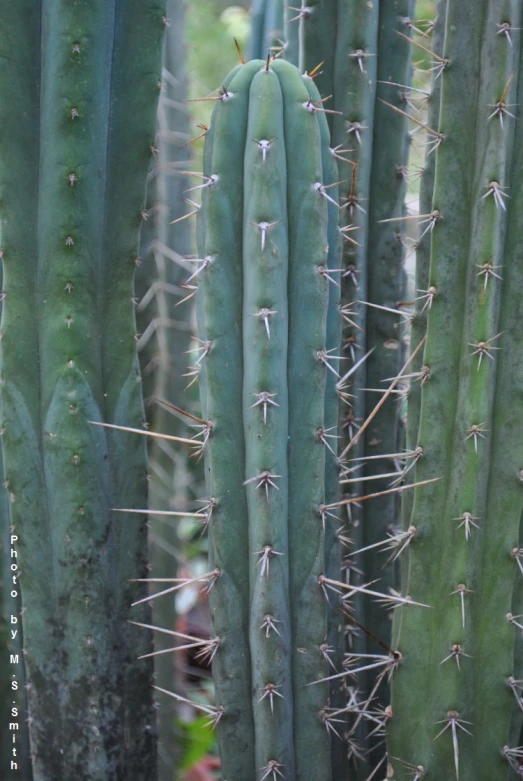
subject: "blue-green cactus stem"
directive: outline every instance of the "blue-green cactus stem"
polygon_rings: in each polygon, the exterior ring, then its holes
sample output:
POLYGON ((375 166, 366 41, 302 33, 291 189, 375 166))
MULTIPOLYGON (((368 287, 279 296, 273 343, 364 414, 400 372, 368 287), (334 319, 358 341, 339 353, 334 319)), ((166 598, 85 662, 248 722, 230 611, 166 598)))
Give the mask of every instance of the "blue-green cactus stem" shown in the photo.
POLYGON ((139 508, 146 499, 145 445, 115 431, 109 436, 88 421, 141 425, 143 412, 136 354, 133 281, 147 170, 152 154, 165 9, 157 2, 71 4, 58 0, 44 3, 2 4, 2 103, 28 106, 4 125, 0 153, 2 202, 1 231, 6 298, 2 316, 2 419, 6 477, 11 493, 11 521, 19 535, 19 561, 24 573, 22 588, 25 659, 27 671, 32 763, 35 777, 44 780, 75 775, 86 778, 155 777, 154 729, 150 666, 135 658, 150 647, 149 637, 129 627, 130 603, 142 589, 127 582, 145 573, 145 526, 142 519, 121 526, 110 508, 126 503, 139 508))
POLYGON ((433 209, 439 213, 432 232, 429 285, 434 288, 424 358, 428 378, 422 389, 418 444, 424 452, 416 467, 416 479, 439 475, 442 479, 430 488, 415 490, 411 521, 418 531, 410 546, 406 589, 414 598, 427 601, 434 608, 418 618, 406 612, 396 621, 396 645, 404 656, 394 682, 390 748, 394 755, 425 768, 427 774, 442 771, 468 781, 481 775, 503 778, 510 772, 502 750, 509 740, 513 694, 507 682, 514 665, 514 627, 508 619, 517 569, 518 534, 522 500, 518 464, 521 457, 521 422, 516 408, 522 381, 517 369, 516 320, 520 316, 521 280, 515 224, 518 187, 517 178, 510 179, 520 147, 512 157, 515 121, 502 112, 516 100, 512 74, 519 72, 520 48, 499 31, 503 22, 520 27, 520 6, 508 0, 501 5, 486 0, 473 18, 461 4, 448 0, 447 6, 439 131, 441 142, 437 147, 433 209), (415 709, 415 688, 427 716, 407 738, 405 713, 415 709), (509 181, 517 199, 506 204, 509 181), (445 731, 436 741, 437 721, 445 731), (452 731, 460 734, 453 742, 452 731))
POLYGON ((284 5, 283 0, 254 0, 251 9, 251 34, 249 48, 250 59, 265 59, 271 47, 282 48, 284 41, 284 5))
POLYGON ((289 399, 289 537, 292 554, 290 565, 293 653, 293 679, 295 711, 295 735, 297 778, 304 781, 313 778, 317 780, 330 778, 330 742, 320 714, 328 699, 328 683, 306 686, 325 675, 327 667, 320 650, 327 637, 327 613, 325 599, 317 580, 325 571, 324 535, 319 507, 325 500, 325 446, 319 433, 324 430, 324 398, 327 372, 338 364, 326 354, 326 321, 330 283, 323 272, 327 262, 327 192, 322 190, 321 137, 314 110, 310 111, 308 91, 302 81, 295 78, 295 68, 288 63, 277 61, 273 66, 279 76, 284 96, 284 129, 287 146, 289 245, 289 358, 288 365, 289 399), (291 144, 293 138, 300 139, 300 146, 291 144))
POLYGON ((244 180, 243 272, 244 276, 243 333, 244 367, 243 400, 248 488, 251 602, 250 611, 250 638, 253 678, 253 709, 256 733, 256 766, 261 769, 271 757, 277 757, 292 778, 294 772, 292 686, 290 655, 289 544, 287 523, 288 509, 287 438, 280 433, 288 431, 289 401, 287 380, 288 334, 288 312, 287 171, 283 124, 283 98, 279 80, 275 72, 270 69, 260 71, 252 78, 245 152, 245 171, 250 173, 244 180), (254 139, 272 139, 270 154, 265 155, 254 139), (256 488, 264 471, 273 474, 272 483, 256 488), (269 558, 264 562, 265 546, 270 546, 269 558), (271 699, 270 686, 275 686, 275 694, 271 699), (277 631, 268 624, 274 620, 277 631))
POLYGON ((243 483, 245 471, 245 448, 243 428, 242 268, 244 154, 251 81, 261 65, 260 61, 253 61, 239 68, 217 103, 211 119, 212 136, 206 138, 207 159, 204 173, 213 184, 204 189, 204 228, 201 232, 204 244, 199 246, 199 256, 211 261, 199 278, 198 305, 200 351, 196 360, 204 364, 205 380, 202 396, 202 412, 206 420, 212 421, 212 434, 206 447, 206 479, 210 498, 216 502, 209 528, 211 566, 220 569, 221 575, 210 593, 214 636, 221 638, 221 646, 213 661, 217 705, 224 708, 224 714, 218 726, 223 775, 230 780, 255 777, 254 734, 251 700, 251 668, 249 644, 249 580, 250 560, 247 500, 243 483))

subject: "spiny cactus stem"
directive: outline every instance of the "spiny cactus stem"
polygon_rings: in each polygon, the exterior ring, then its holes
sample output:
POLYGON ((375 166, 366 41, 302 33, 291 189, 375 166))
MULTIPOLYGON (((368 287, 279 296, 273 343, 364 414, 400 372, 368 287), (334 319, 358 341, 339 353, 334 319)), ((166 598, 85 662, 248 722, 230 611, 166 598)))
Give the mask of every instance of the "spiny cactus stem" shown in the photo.
POLYGON ((247 493, 249 516, 249 546, 252 553, 250 580, 250 644, 252 651, 253 709, 256 739, 255 762, 258 767, 276 755, 292 773, 294 762, 292 747, 293 706, 290 657, 289 549, 286 519, 288 511, 287 443, 278 433, 288 428, 287 342, 288 307, 287 178, 284 138, 283 95, 278 77, 273 70, 261 70, 253 77, 250 89, 247 139, 275 139, 268 155, 266 145, 247 143, 245 154, 243 249, 243 346, 244 373, 243 398, 246 451, 245 474, 255 473, 257 477, 247 479, 244 485, 255 484, 247 493), (278 619, 278 633, 265 633, 261 630, 267 614, 278 619), (273 664, 276 654, 280 660, 278 667, 273 664), (253 406, 252 397, 261 396, 253 406), (263 414, 256 407, 261 401, 263 414), (273 407, 267 417, 267 406, 273 407))

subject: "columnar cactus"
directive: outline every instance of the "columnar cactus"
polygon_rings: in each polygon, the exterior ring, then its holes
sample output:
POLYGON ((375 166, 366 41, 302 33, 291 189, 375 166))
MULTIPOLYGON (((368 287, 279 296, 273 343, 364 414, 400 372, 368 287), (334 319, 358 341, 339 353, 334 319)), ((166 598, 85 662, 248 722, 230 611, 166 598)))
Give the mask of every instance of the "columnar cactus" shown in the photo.
POLYGON ((519 530, 522 505, 523 423, 523 356, 520 330, 523 314, 523 249, 518 221, 522 206, 520 178, 523 151, 520 109, 523 93, 520 35, 521 3, 482 0, 472 6, 455 0, 447 0, 443 56, 434 59, 435 74, 442 83, 439 126, 428 131, 435 158, 435 185, 429 225, 432 234, 429 278, 426 293, 428 317, 417 444, 423 451, 417 463, 415 479, 439 478, 438 482, 415 489, 409 525, 413 531, 408 545, 404 592, 431 607, 421 612, 402 607, 395 617, 393 646, 398 660, 393 680, 389 747, 396 780, 434 776, 471 781, 478 778, 519 778, 522 753, 516 742, 521 716, 520 668, 514 650, 522 618, 514 613, 513 588, 520 590, 522 563, 519 530))
POLYGON ((328 606, 323 578, 333 539, 326 532, 333 520, 325 509, 326 497, 332 495, 332 481, 326 480, 326 455, 337 427, 326 376, 338 373, 329 314, 337 305, 327 262, 337 263, 337 195, 326 127, 316 108, 319 97, 312 81, 287 62, 257 60, 238 67, 225 82, 214 111, 204 146, 205 186, 198 234, 202 267, 197 298, 199 337, 199 370, 203 414, 210 434, 205 450, 207 488, 212 508, 209 526, 213 583, 210 595, 216 651, 213 662, 224 778, 232 781, 259 778, 331 780, 328 684, 328 606))
POLYGON ((283 43, 284 31, 284 7, 283 0, 254 0, 251 11, 251 33, 249 49, 250 59, 265 58, 272 46, 281 47, 283 43))
MULTIPOLYGON (((416 295, 410 335, 411 352, 415 350, 425 336, 430 300, 427 296, 430 292, 430 248, 431 238, 430 223, 423 222, 419 231, 419 239, 416 244, 415 283, 416 295)), ((432 208, 436 156, 430 142, 425 153, 424 165, 421 177, 419 200, 419 214, 431 214, 432 208)), ((408 451, 415 452, 417 445, 422 384, 419 380, 410 383, 408 395, 408 414, 406 430, 406 446, 408 451)), ((430 49, 436 58, 443 56, 443 48, 445 28, 446 4, 447 0, 438 0, 430 43, 430 49)), ((437 77, 437 70, 436 77, 432 79, 430 92, 427 96, 428 103, 426 125, 431 128, 437 128, 439 124, 441 89, 441 79, 437 77)), ((413 492, 405 492, 402 498, 402 515, 408 528, 408 521, 412 508, 413 492)), ((423 367, 423 353, 421 349, 410 364, 409 372, 418 377, 423 367)), ((413 483, 414 477, 412 471, 407 477, 413 483)))
POLYGON ((34 776, 40 781, 54 781, 59 778, 108 779, 152 779, 156 776, 150 664, 136 658, 150 650, 149 636, 128 624, 131 604, 144 590, 128 581, 146 574, 144 516, 133 519, 113 513, 113 507, 144 507, 146 499, 145 437, 105 428, 104 424, 140 428, 144 416, 136 351, 133 282, 148 166, 154 151, 154 124, 159 91, 162 40, 166 20, 164 5, 156 0, 128 0, 124 2, 2 2, 0 6, 0 103, 5 107, 0 144, 1 240, 4 281, 1 353, 1 413, 6 485, 10 504, 10 522, 16 530, 23 607, 24 655, 28 681, 29 725, 34 776))
MULTIPOLYGON (((397 305, 405 298, 404 250, 402 237, 408 149, 407 121, 401 111, 408 110, 411 46, 404 36, 410 35, 413 0, 397 2, 319 2, 303 2, 300 17, 300 67, 309 72, 319 71, 316 82, 324 99, 323 105, 332 128, 333 150, 338 159, 341 199, 340 230, 344 245, 342 279, 343 349, 348 361, 342 373, 351 377, 342 383, 341 430, 341 482, 346 495, 363 495, 386 490, 402 477, 394 474, 403 443, 398 417, 397 395, 388 400, 360 438, 358 428, 376 406, 385 378, 396 377, 404 361, 402 343, 404 318, 397 305)), ((387 559, 373 548, 399 523, 399 501, 392 493, 358 507, 348 506, 354 550, 365 549, 361 556, 354 556, 347 562, 364 571, 367 582, 379 577, 382 589, 396 585, 396 565, 383 566, 387 559)), ((356 607, 359 621, 386 644, 390 639, 390 621, 381 607, 360 599, 356 607)), ((365 637, 353 638, 354 624, 348 623, 355 651, 378 653, 379 648, 365 637)), ((372 669, 359 680, 364 692, 375 694, 375 679, 383 671, 372 669)), ((356 738, 362 738, 361 717, 356 738)))

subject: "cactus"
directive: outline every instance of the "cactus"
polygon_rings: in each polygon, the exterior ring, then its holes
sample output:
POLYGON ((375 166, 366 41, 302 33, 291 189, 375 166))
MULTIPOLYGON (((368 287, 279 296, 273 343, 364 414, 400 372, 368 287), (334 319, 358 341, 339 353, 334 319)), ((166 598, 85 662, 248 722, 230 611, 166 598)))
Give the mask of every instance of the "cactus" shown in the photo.
POLYGON ((254 0, 251 11, 251 33, 249 49, 250 59, 265 58, 272 47, 280 48, 283 43, 284 31, 284 7, 283 0, 254 0))
MULTIPOLYGON (((348 360, 343 373, 349 375, 342 399, 341 479, 349 497, 387 490, 396 467, 391 456, 402 449, 401 429, 394 397, 389 399, 360 436, 358 428, 362 421, 368 419, 377 401, 376 393, 362 389, 381 389, 385 378, 397 376, 403 362, 401 323, 404 319, 396 304, 404 299, 403 246, 399 239, 406 190, 404 173, 408 154, 407 122, 403 115, 384 105, 384 101, 406 110, 405 97, 410 80, 410 44, 398 34, 408 35, 413 1, 335 3, 324 1, 303 4, 300 22, 301 68, 310 72, 319 66, 317 82, 332 129, 333 147, 339 163, 342 205, 340 227, 344 242, 342 283, 343 347, 348 360), (359 476, 372 482, 358 482, 359 476)), ((364 571, 367 582, 379 578, 383 587, 396 585, 396 568, 394 563, 383 570, 385 560, 373 547, 398 525, 399 499, 392 494, 358 507, 349 506, 350 535, 361 554, 348 560, 364 571)), ((356 606, 358 620, 385 644, 390 643, 390 621, 381 607, 358 600, 356 606)), ((362 702, 376 694, 375 684, 382 671, 373 669, 361 676, 362 702)), ((380 648, 365 638, 354 638, 356 651, 378 653, 380 648)), ((359 740, 364 737, 360 717, 357 735, 351 736, 359 740)), ((388 701, 383 693, 380 704, 384 707, 388 701)), ((384 762, 381 753, 376 761, 384 762)))
MULTIPOLYGON (((188 167, 190 138, 188 109, 184 104, 187 93, 185 65, 185 9, 183 0, 168 0, 166 10, 168 22, 164 44, 162 85, 157 118, 156 154, 150 165, 147 205, 148 218, 141 231, 140 263, 136 273, 137 321, 140 337, 138 344, 148 423, 153 430, 172 436, 186 435, 186 427, 162 402, 184 407, 187 403, 183 397, 183 369, 191 337, 191 306, 174 307, 187 294, 180 286, 186 272, 181 259, 192 252, 191 225, 183 217, 187 212, 183 193, 189 186, 187 175, 182 171, 188 167)), ((155 514, 150 516, 149 544, 151 569, 159 576, 175 576, 179 546, 176 517, 157 515, 159 509, 178 510, 186 509, 190 487, 198 466, 191 466, 184 451, 178 452, 171 441, 153 438, 149 444, 149 507, 155 514)), ((158 781, 172 781, 174 769, 178 764, 174 725, 176 703, 158 693, 157 700, 158 739, 158 781)), ((160 688, 169 689, 175 676, 174 655, 165 652, 173 646, 171 635, 157 631, 154 635, 155 683, 160 688)), ((176 618, 174 593, 170 598, 153 601, 153 625, 174 631, 176 618)))
MULTIPOLYGON (((430 301, 425 298, 430 286, 430 253, 431 231, 422 226, 419 239, 416 245, 415 283, 416 293, 415 307, 410 336, 411 350, 415 349, 425 336, 430 301)), ((411 382, 408 394, 408 413, 406 433, 406 442, 407 450, 413 452, 417 446, 417 442, 421 401, 421 382, 411 382)), ((431 214, 432 204, 436 156, 432 153, 430 144, 426 152, 420 187, 419 202, 419 214, 431 214)), ((430 49, 436 57, 442 57, 445 27, 446 5, 447 0, 437 0, 433 31, 430 42, 430 49)), ((428 98, 427 127, 438 128, 439 122, 441 79, 434 78, 428 98)), ((407 528, 412 508, 413 492, 405 492, 402 498, 402 517, 407 528)), ((409 371, 415 375, 422 371, 423 365, 423 354, 421 349, 412 362, 409 371)), ((411 482, 414 478, 409 475, 411 482)))
MULTIPOLYGON (((405 19, 411 18, 413 7, 411 0, 402 0, 394 4, 380 1, 376 57, 367 57, 362 65, 371 72, 377 59, 377 84, 372 124, 361 132, 362 139, 373 127, 370 180, 362 180, 363 192, 359 192, 357 168, 354 191, 349 193, 367 212, 366 222, 359 208, 352 209, 354 224, 363 226, 354 234, 361 248, 347 243, 347 263, 356 275, 365 264, 367 269, 358 273, 366 282, 366 289, 353 291, 353 273, 347 276, 346 295, 365 302, 365 343, 353 359, 373 350, 365 364, 365 388, 384 390, 385 380, 396 377, 404 363, 403 334, 404 315, 397 305, 405 299, 406 278, 403 267, 404 249, 400 236, 404 228, 406 181, 405 175, 408 153, 407 119, 382 101, 406 111, 405 90, 382 82, 410 85, 411 44, 397 33, 409 34, 405 19)), ((385 492, 400 482, 401 474, 396 477, 386 476, 395 471, 395 459, 390 455, 401 451, 404 445, 397 398, 392 395, 371 420, 379 395, 368 390, 364 395, 364 420, 369 423, 364 432, 363 452, 352 452, 351 443, 346 443, 341 453, 347 460, 346 466, 353 467, 352 457, 364 458, 361 474, 369 481, 356 486, 360 495, 385 492)), ((362 530, 360 540, 366 551, 353 559, 364 573, 365 582, 378 580, 380 592, 397 587, 397 568, 390 551, 385 555, 370 547, 380 542, 400 526, 400 506, 398 494, 391 493, 364 503, 361 514, 362 530)), ((390 645, 391 625, 389 614, 375 600, 365 600, 364 624, 383 644, 390 645)), ((377 703, 383 708, 389 703, 382 669, 368 671, 363 689, 367 696, 376 695, 376 684, 381 680, 377 703)), ((360 340, 358 332, 347 323, 345 348, 351 350, 360 340)), ((380 654, 383 650, 376 642, 367 638, 366 653, 380 654)), ((357 106, 349 121, 366 125, 364 116, 359 121, 357 106)), ((371 754, 372 762, 382 762, 383 753, 381 749, 371 754)), ((361 77, 360 60, 353 58, 352 68, 361 77)), ((354 146, 359 146, 352 132, 354 146)), ((381 740, 374 738, 374 746, 381 740)))
POLYGON ((285 5, 284 10, 284 40, 285 44, 284 53, 285 59, 296 66, 299 66, 299 21, 300 17, 299 12, 296 7, 285 5))
POLYGON ((521 105, 523 86, 519 30, 522 21, 520 3, 483 0, 472 7, 454 0, 447 0, 443 56, 434 62, 435 73, 441 81, 440 126, 429 130, 435 161, 435 180, 430 222, 431 242, 426 340, 422 365, 427 379, 422 388, 417 444, 424 450, 416 465, 415 479, 440 478, 436 483, 415 488, 409 524, 416 530, 407 547, 403 592, 431 607, 425 610, 402 609, 395 614, 393 646, 396 656, 388 743, 396 780, 437 776, 468 781, 479 778, 512 778, 520 775, 521 750, 515 743, 521 722, 518 657, 514 654, 520 619, 514 612, 521 586, 521 551, 518 540, 522 503, 523 382, 520 325, 522 316, 523 266, 518 216, 521 211, 522 123, 512 107, 521 105))
POLYGON ((148 166, 153 150, 165 9, 157 0, 129 0, 124 4, 19 1, 1 2, 0 57, 0 101, 6 108, 0 145, 1 240, 4 281, 1 356, 1 411, 6 482, 10 500, 10 521, 18 536, 18 561, 21 571, 24 645, 33 772, 37 781, 53 781, 58 778, 151 779, 155 777, 155 745, 150 662, 135 658, 150 651, 149 636, 128 624, 131 602, 143 594, 143 586, 128 582, 145 574, 145 526, 143 516, 132 520, 111 510, 124 506, 144 507, 146 499, 145 438, 103 427, 107 425, 141 428, 143 409, 136 352, 133 283, 148 166))
POLYGON ((333 521, 321 509, 330 490, 326 473, 327 438, 326 421, 335 426, 325 378, 337 369, 327 330, 329 303, 332 310, 336 303, 327 269, 327 249, 335 264, 337 213, 329 234, 328 206, 337 203, 326 123, 322 125, 314 104, 319 98, 313 83, 288 62, 258 60, 242 65, 226 80, 214 111, 204 150, 205 187, 198 233, 202 271, 197 296, 200 384, 203 414, 211 433, 205 448, 207 491, 214 504, 209 526, 212 569, 217 573, 210 595, 216 651, 212 667, 216 685, 218 730, 224 777, 232 781, 250 778, 331 779, 327 673, 328 606, 318 578, 325 572, 326 547, 324 527, 333 521))

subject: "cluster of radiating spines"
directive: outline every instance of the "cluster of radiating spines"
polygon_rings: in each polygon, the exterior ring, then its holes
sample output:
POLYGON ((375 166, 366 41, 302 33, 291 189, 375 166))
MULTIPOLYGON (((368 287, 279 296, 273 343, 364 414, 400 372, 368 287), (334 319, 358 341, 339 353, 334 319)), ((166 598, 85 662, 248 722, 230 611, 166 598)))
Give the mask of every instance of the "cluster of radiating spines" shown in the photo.
MULTIPOLYGON (((488 742, 487 707, 477 707, 465 692, 476 672, 479 702, 504 703, 504 723, 508 730, 510 704, 501 690, 512 693, 521 709, 520 675, 505 676, 513 660, 512 643, 501 624, 513 626, 518 632, 521 617, 500 609, 498 617, 488 612, 489 599, 509 605, 515 571, 522 571, 519 545, 511 549, 514 565, 510 570, 510 551, 501 554, 498 547, 518 537, 520 499, 516 498, 519 466, 506 459, 506 467, 515 473, 503 500, 500 496, 501 423, 496 407, 511 376, 510 357, 503 352, 513 346, 513 304, 504 264, 518 262, 505 248, 505 236, 511 237, 510 187, 511 150, 515 124, 513 84, 519 65, 519 41, 514 40, 520 17, 510 23, 499 20, 499 11, 492 3, 486 12, 485 37, 497 53, 492 75, 478 90, 478 156, 468 156, 470 179, 464 182, 452 178, 451 155, 462 153, 466 166, 468 138, 460 139, 462 118, 468 112, 457 72, 464 64, 456 39, 448 38, 444 57, 425 47, 432 57, 433 79, 443 81, 442 122, 434 128, 417 119, 412 121, 428 135, 428 153, 436 155, 436 184, 432 209, 417 217, 421 235, 432 234, 432 257, 428 284, 417 293, 417 313, 429 315, 421 382, 421 416, 417 442, 415 476, 419 479, 438 469, 444 479, 432 489, 416 491, 408 528, 399 533, 411 552, 409 587, 436 594, 434 614, 414 622, 405 617, 394 622, 397 646, 420 668, 404 683, 409 674, 404 669, 394 688, 393 705, 398 718, 392 730, 391 751, 410 758, 413 764, 398 761, 398 778, 410 777, 405 768, 423 778, 430 753, 437 753, 438 773, 444 766, 443 754, 453 758, 449 770, 458 779, 479 749, 493 774, 501 756, 519 771, 521 750, 488 742), (404 727, 396 731, 401 711, 414 704, 406 689, 418 685, 424 675, 438 680, 431 701, 423 700, 428 713, 440 713, 440 719, 428 724, 416 750, 404 727), (438 548, 442 550, 441 569, 433 574, 428 557, 438 548), (429 647, 419 639, 438 621, 439 629, 429 647), (448 272, 456 253, 465 256, 460 271, 448 272), (500 598, 492 596, 492 582, 504 583, 506 589, 500 598), (431 553, 416 546, 416 538, 432 539, 431 553), (446 736, 451 750, 431 746, 432 741, 446 736), (445 431, 438 424, 446 417, 457 423, 445 431), (505 516, 506 528, 500 532, 498 514, 505 516), (453 333, 442 328, 443 319, 452 324, 453 333), (462 237, 450 225, 464 225, 462 237), (477 640, 479 634, 493 638, 491 643, 477 640), (473 562, 483 559, 484 568, 478 571, 473 562), (458 198, 461 212, 452 211, 458 198), (458 97, 452 106, 453 90, 458 97)), ((460 19, 455 4, 448 0, 447 28, 456 23, 460 19)), ((505 425, 506 450, 517 454, 505 425)))

